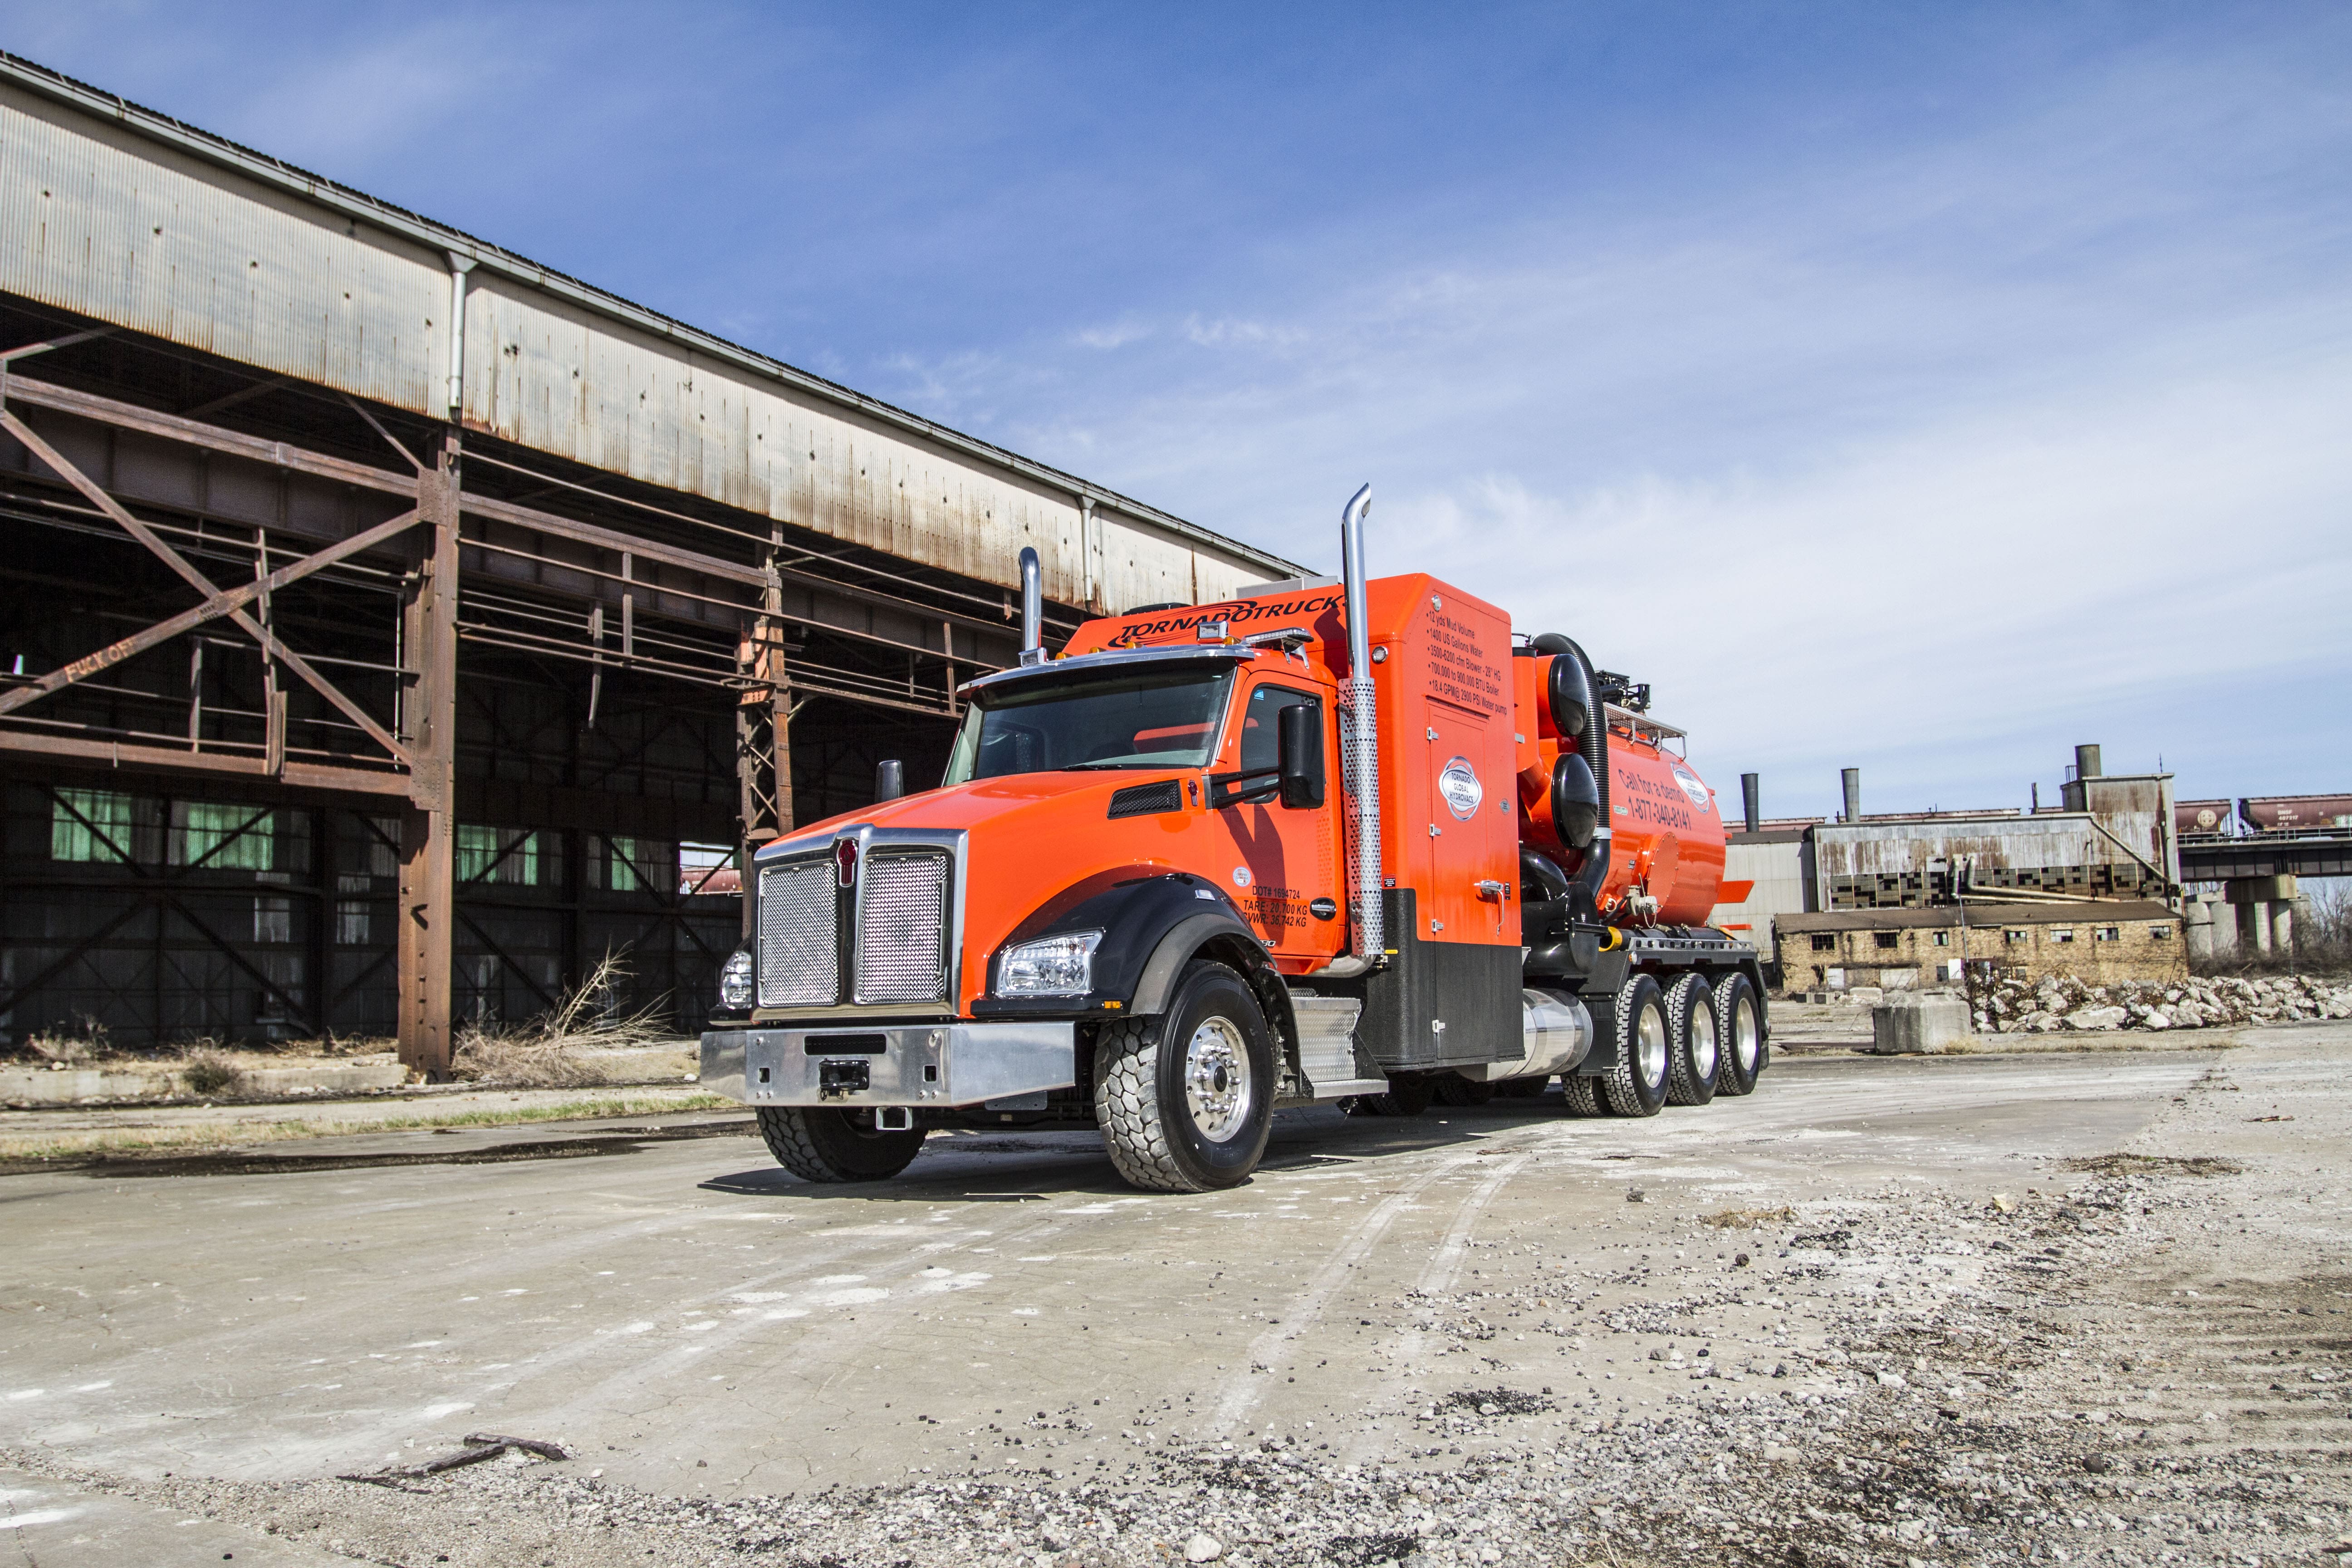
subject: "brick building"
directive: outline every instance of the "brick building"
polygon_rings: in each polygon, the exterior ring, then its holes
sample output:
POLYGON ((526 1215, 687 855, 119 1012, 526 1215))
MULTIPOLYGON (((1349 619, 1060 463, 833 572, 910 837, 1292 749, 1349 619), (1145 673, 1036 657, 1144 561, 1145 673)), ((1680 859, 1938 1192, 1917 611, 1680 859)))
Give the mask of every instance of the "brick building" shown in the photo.
POLYGON ((2093 985, 2125 980, 2162 980, 2186 977, 2186 945, 2180 917, 2165 904, 2152 900, 2093 900, 2067 906, 1981 905, 1782 914, 1774 924, 1781 984, 1790 992, 1848 991, 1862 987, 1898 989, 1957 983, 1963 961, 1987 964, 1992 976, 2033 980, 2065 973, 2093 985))

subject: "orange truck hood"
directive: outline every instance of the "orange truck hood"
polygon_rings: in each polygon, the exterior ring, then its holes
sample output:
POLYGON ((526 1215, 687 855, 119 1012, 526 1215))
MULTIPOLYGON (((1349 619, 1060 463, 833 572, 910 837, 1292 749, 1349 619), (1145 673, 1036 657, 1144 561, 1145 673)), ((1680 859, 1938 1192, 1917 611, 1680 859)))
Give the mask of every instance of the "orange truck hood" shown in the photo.
POLYGON ((1187 810, 1165 818, 1108 819, 1109 795, 1127 785, 1174 777, 1198 779, 1197 769, 1125 769, 1011 775, 936 789, 847 813, 800 828, 775 843, 798 847, 824 844, 842 829, 861 826, 965 832, 963 939, 958 990, 960 1013, 984 994, 992 954, 1019 923, 1058 894, 1093 876, 1127 868, 1152 870, 1198 869, 1181 850, 1197 837, 1155 831, 1154 822, 1189 822, 1200 813, 1189 794, 1187 810))

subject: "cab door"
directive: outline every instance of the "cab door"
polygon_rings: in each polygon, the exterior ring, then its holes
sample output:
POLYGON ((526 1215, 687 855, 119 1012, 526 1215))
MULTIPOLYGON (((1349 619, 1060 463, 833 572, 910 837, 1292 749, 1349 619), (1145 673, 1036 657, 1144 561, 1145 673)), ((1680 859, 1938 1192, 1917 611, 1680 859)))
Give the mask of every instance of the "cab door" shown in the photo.
POLYGON ((1347 942, 1340 825, 1341 799, 1334 705, 1328 694, 1308 680, 1272 674, 1250 677, 1239 693, 1218 772, 1228 773, 1275 769, 1278 763, 1278 716, 1284 709, 1305 704, 1317 714, 1325 769, 1322 805, 1286 807, 1269 789, 1261 802, 1223 806, 1210 812, 1211 841, 1228 862, 1215 872, 1248 921, 1287 973, 1319 967, 1342 951, 1347 942))

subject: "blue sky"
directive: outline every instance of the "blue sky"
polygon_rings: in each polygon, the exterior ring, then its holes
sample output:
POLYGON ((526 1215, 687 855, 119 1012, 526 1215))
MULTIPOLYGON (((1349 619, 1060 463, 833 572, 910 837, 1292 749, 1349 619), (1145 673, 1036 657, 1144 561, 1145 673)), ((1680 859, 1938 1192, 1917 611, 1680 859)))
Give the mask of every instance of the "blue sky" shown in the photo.
POLYGON ((466 229, 657 309, 1310 563, 1331 566, 1337 507, 1360 479, 1375 483, 1374 570, 1432 569, 1651 683, 1723 795, 1755 769, 1771 814, 1833 810, 1839 766, 1864 768, 1866 810, 2021 804, 2033 779, 2051 794, 2075 741, 2102 742, 2111 771, 2168 765, 2185 796, 2352 788, 2352 11, 2340 5, 883 6, 476 6, 0 5, 9 49, 466 229))

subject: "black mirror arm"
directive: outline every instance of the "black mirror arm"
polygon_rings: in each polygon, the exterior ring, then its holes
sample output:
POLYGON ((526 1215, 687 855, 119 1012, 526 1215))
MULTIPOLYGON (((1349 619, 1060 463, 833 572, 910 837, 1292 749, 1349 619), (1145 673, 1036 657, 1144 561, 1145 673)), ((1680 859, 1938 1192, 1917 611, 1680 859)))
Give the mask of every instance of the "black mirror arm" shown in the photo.
POLYGON ((1217 809, 1242 804, 1263 804, 1279 794, 1281 782, 1279 766, 1208 775, 1211 809, 1217 809))

